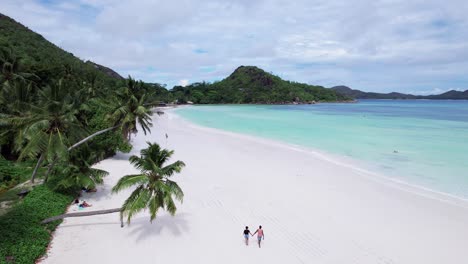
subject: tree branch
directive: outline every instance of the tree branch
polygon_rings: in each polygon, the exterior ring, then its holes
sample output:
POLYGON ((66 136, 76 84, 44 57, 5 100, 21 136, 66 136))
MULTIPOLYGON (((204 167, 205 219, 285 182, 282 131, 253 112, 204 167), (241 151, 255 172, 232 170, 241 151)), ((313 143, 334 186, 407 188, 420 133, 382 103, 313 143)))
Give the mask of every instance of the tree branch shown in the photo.
POLYGON ((54 221, 62 219, 69 217, 75 217, 90 216, 94 215, 107 214, 121 212, 122 209, 120 208, 115 208, 113 209, 109 209, 93 211, 85 212, 68 213, 60 215, 45 219, 40 223, 45 224, 54 221))

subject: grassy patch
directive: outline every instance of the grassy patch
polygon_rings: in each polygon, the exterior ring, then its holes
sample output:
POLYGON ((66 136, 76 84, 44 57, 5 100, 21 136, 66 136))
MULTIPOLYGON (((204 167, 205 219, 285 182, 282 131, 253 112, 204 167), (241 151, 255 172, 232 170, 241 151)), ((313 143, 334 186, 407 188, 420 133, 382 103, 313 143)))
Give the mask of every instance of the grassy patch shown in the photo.
MULTIPOLYGON (((26 181, 30 179, 33 170, 35 165, 33 161, 16 162, 10 161, 3 159, 0 155, 0 195, 16 185, 26 181)), ((45 168, 40 168, 39 171, 38 176, 42 174, 45 170, 45 168)))
MULTIPOLYGON (((31 184, 21 185, 30 179, 33 170, 35 165, 33 161, 14 162, 7 160, 0 156, 0 216, 4 214, 9 211, 11 206, 17 203, 19 199, 17 193, 24 189, 31 190, 31 184)), ((38 177, 36 178, 40 178, 45 171, 47 169, 43 167, 39 168, 38 177)))
POLYGON ((34 188, 26 198, 15 206, 8 212, 0 217, 0 263, 6 263, 7 256, 14 258, 14 263, 34 263, 36 259, 42 256, 45 252, 51 238, 51 232, 59 225, 61 221, 57 221, 44 225, 40 224, 41 221, 49 217, 61 214, 63 213, 72 200, 72 196, 62 194, 51 191, 48 187, 42 185, 34 188))

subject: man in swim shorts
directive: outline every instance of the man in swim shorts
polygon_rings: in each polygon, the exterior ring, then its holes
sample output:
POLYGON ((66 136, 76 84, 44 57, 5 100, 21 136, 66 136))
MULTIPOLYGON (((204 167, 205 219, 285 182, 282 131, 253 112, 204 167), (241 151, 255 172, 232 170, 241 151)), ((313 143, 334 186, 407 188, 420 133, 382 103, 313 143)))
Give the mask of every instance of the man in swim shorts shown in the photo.
POLYGON ((248 226, 246 226, 244 232, 243 230, 243 234, 245 239, 245 244, 248 245, 249 238, 249 234, 252 235, 252 234, 248 228, 248 226))
POLYGON ((264 234, 261 224, 257 230, 256 230, 252 236, 256 234, 257 234, 258 245, 260 249, 261 247, 261 242, 262 238, 264 241, 264 234))

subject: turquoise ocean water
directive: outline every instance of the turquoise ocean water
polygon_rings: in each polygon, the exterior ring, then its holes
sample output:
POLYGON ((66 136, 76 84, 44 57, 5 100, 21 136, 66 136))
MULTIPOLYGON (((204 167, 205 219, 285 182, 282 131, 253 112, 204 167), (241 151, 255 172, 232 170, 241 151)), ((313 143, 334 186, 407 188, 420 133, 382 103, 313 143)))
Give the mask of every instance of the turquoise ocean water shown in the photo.
POLYGON ((347 104, 285 105, 244 105, 198 106, 176 109, 177 114, 190 121, 203 126, 256 136, 319 150, 328 153, 353 159, 362 162, 378 172, 390 177, 468 199, 468 101, 391 100, 362 100, 357 103, 347 104))

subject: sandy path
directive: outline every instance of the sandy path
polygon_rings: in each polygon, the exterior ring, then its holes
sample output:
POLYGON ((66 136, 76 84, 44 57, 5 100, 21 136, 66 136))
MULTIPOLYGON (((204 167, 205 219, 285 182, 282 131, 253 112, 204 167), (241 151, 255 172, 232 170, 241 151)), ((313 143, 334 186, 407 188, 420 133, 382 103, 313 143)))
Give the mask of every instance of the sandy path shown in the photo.
MULTIPOLYGON (((396 183, 363 172, 348 165, 343 166, 323 159, 321 155, 302 151, 277 143, 196 127, 171 114, 156 119, 152 134, 147 136, 140 135, 134 139, 134 153, 138 153, 148 140, 175 150, 175 159, 183 160, 187 165, 182 174, 175 177, 185 192, 185 199, 174 218, 163 213, 150 225, 148 213, 137 215, 131 225, 120 229, 118 214, 66 219, 58 229, 48 257, 43 263, 278 263, 409 263, 468 263, 468 203, 459 200, 396 183), (258 249, 253 238, 249 247, 243 245, 242 231, 246 224, 254 230, 258 224, 263 225, 266 239, 262 248, 258 249), (169 136, 167 141, 164 136, 166 132, 169 136)), ((127 161, 128 155, 120 155, 96 165, 110 172, 98 193, 87 195, 85 200, 93 205, 92 209, 118 208, 129 192, 111 196, 109 191, 121 176, 136 172, 127 161)))

